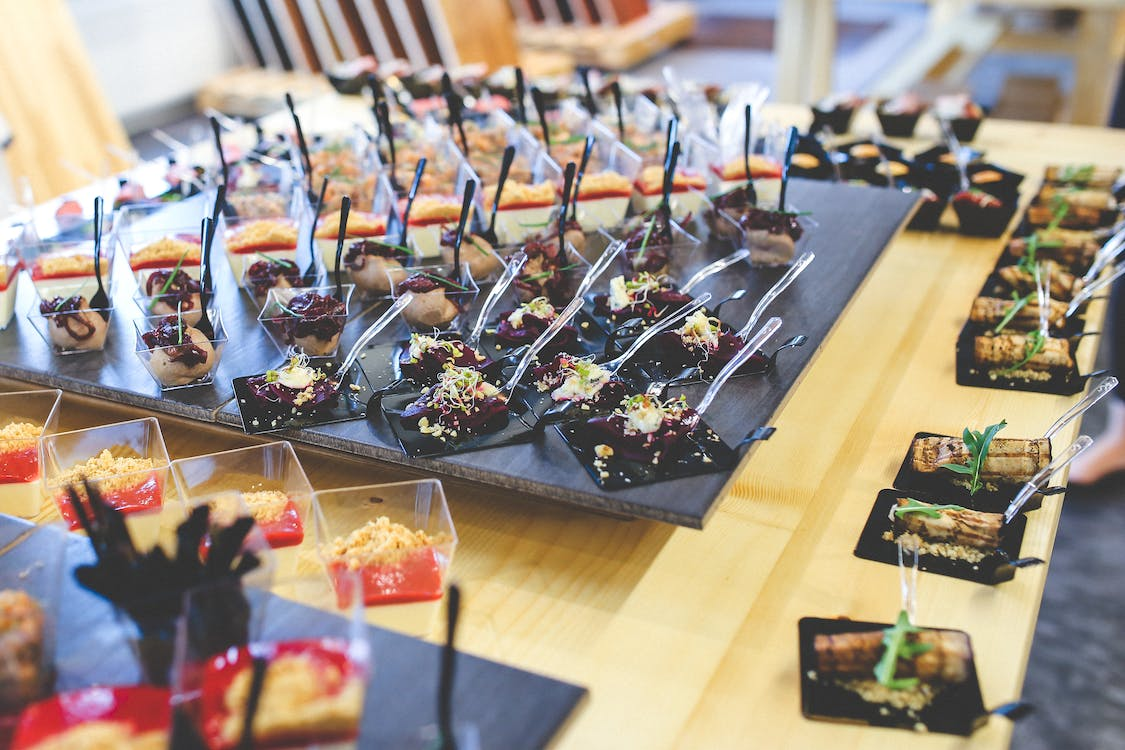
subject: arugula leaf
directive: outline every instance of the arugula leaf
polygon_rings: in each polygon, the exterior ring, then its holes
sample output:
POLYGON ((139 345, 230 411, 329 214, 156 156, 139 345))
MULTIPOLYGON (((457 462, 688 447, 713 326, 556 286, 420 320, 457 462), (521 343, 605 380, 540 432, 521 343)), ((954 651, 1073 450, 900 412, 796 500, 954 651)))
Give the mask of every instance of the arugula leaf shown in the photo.
POLYGON ((998 371, 1001 374, 1006 375, 1019 370, 1034 358, 1034 357, 1044 349, 1048 337, 1045 337, 1039 329, 1028 333, 1026 337, 1025 352, 1023 359, 1016 364, 998 371))
POLYGON ((895 690, 912 688, 918 683, 917 678, 895 678, 895 672, 899 658, 910 658, 931 648, 931 644, 912 644, 908 642, 907 636, 920 632, 920 628, 911 625, 906 610, 901 610, 894 625, 883 631, 884 652, 873 670, 876 680, 881 684, 895 690))
MULTIPOLYGON (((918 513, 933 518, 939 518, 943 510, 963 511, 965 508, 961 506, 952 504, 938 505, 927 505, 911 498, 906 506, 899 506, 894 509, 894 513, 898 518, 908 513, 918 513)), ((968 467, 960 467, 970 471, 968 467)))
POLYGON ((1001 422, 987 426, 983 431, 977 432, 966 427, 963 431, 962 437, 970 456, 967 464, 943 464, 942 468, 960 474, 970 476, 970 496, 974 495, 984 486, 979 477, 990 446, 997 433, 1007 425, 1006 420, 1001 420, 1001 422))

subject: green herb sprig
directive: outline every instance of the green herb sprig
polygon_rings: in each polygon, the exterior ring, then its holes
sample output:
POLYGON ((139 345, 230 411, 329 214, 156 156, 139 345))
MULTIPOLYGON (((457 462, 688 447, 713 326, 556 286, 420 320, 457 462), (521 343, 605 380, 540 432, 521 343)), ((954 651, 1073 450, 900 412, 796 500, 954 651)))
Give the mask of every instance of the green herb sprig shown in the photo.
POLYGON ((926 504, 908 497, 906 506, 896 506, 894 509, 895 516, 900 518, 907 513, 918 513, 931 518, 939 518, 943 510, 956 511, 964 511, 965 507, 953 504, 942 504, 934 505, 926 504))
POLYGON ((1007 375, 1019 370, 1022 368, 1044 349, 1046 342, 1049 337, 1044 335, 1042 331, 1037 329, 1026 334, 1025 352, 1023 358, 1017 363, 1013 365, 997 371, 1001 374, 1007 375))
POLYGON ((1009 324, 1022 309, 1028 305, 1033 294, 1030 293, 1020 298, 1017 292, 1012 292, 1012 297, 1013 303, 1005 315, 993 329, 993 333, 998 334, 1009 324))
POLYGON ((460 291, 468 291, 468 287, 463 286, 446 278, 424 272, 419 272, 420 275, 460 291))
POLYGON ((287 260, 273 257, 263 252, 258 251, 255 254, 269 262, 274 263, 286 268, 294 267, 293 263, 287 260))
POLYGON ((551 277, 556 273, 560 273, 564 271, 572 270, 580 267, 580 264, 570 264, 557 269, 536 273, 523 278, 523 282, 536 281, 551 277))
POLYGON ((919 683, 918 678, 895 678, 895 673, 899 659, 910 660, 933 649, 933 644, 911 642, 908 637, 913 634, 920 633, 921 629, 911 624, 906 611, 902 610, 893 626, 883 631, 884 652, 874 669, 874 675, 878 683, 894 690, 901 690, 913 688, 919 683))
POLYGON ((980 479, 980 473, 992 442, 998 432, 1008 425, 1005 419, 999 423, 990 425, 982 431, 974 431, 966 427, 963 431, 962 437, 970 456, 968 464, 942 464, 943 468, 970 477, 970 496, 974 495, 984 486, 980 479))
POLYGON ((649 220, 638 252, 635 258, 635 262, 642 260, 647 249, 648 244, 656 222, 656 212, 654 211, 649 220))
POLYGON ((153 312, 155 305, 165 294, 170 287, 181 268, 188 254, 192 248, 187 248, 180 257, 172 272, 169 276, 156 296, 148 303, 148 312, 153 312))

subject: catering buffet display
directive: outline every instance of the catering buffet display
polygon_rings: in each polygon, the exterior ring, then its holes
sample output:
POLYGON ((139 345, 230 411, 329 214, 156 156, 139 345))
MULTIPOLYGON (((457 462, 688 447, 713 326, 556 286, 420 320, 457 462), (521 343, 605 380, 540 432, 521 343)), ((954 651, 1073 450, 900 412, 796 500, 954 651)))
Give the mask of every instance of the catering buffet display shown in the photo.
MULTIPOLYGON (((927 105, 910 95, 876 103, 882 132, 856 139, 847 133, 861 99, 848 95, 817 103, 808 134, 765 121, 761 89, 626 92, 613 80, 601 91, 522 90, 493 109, 473 107, 491 84, 445 77, 437 109, 426 105, 425 87, 409 76, 371 85, 371 121, 309 129, 290 100, 288 117, 225 132, 213 119, 215 142, 193 149, 198 165, 187 172, 158 164, 123 179, 120 193, 39 206, 9 223, 0 276, 0 374, 144 408, 298 441, 620 514, 701 527, 740 464, 742 449, 774 433, 769 421, 892 237, 903 228, 999 238, 1017 213, 1021 176, 968 147, 984 114, 970 100, 937 100, 929 110, 943 128, 943 140, 908 152, 885 139, 910 137, 927 105)), ((82 696, 49 694, 53 595, 14 581, 0 596, 26 661, 2 694, 15 748, 56 748, 95 732, 120 746, 158 746, 173 724, 205 747, 284 746, 353 739, 372 722, 369 653, 306 628, 264 637, 246 624, 263 591, 301 574, 326 591, 324 608, 344 613, 442 598, 457 536, 438 480, 315 493, 288 443, 175 460, 154 418, 59 433, 59 390, 0 396, 0 511, 42 519, 44 506, 89 537, 97 561, 65 572, 135 623, 145 682, 171 689, 117 687, 96 720, 76 726, 66 707, 82 696)), ((956 351, 957 383, 1072 395, 1086 388, 1073 351, 1092 334, 1083 315, 1092 297, 1121 272, 1120 172, 1109 165, 1052 165, 972 307, 956 351)), ((1005 421, 957 436, 917 433, 892 489, 879 493, 855 550, 857 558, 897 565, 905 581, 920 570, 995 585, 1044 560, 1020 555, 1028 516, 1060 489, 1047 483, 1091 441, 1052 446, 1051 437, 1117 384, 1109 377, 1039 438, 998 437, 1005 421)), ((806 617, 800 624, 801 689, 805 716, 970 735, 994 712, 1017 717, 1018 708, 986 709, 967 633, 915 626, 910 597, 894 625, 806 617)), ((541 684, 549 709, 528 747, 547 741, 582 693, 541 684)), ((454 730, 446 707, 436 721, 447 740, 454 730)))

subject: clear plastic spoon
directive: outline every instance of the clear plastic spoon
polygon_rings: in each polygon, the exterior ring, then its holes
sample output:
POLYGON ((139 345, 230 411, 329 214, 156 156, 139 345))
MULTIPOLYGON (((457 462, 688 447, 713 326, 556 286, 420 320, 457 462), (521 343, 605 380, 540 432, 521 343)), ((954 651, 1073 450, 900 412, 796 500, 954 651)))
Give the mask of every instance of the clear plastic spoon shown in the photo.
POLYGON ((684 306, 661 321, 642 332, 628 349, 616 358, 602 364, 601 367, 609 371, 611 377, 617 374, 623 365, 654 337, 706 305, 711 300, 712 294, 705 293, 684 306))
POLYGON ((767 307, 808 267, 815 258, 815 254, 811 251, 805 251, 793 264, 763 296, 752 312, 747 322, 736 334, 744 340, 748 337, 767 307))
POLYGON ((747 248, 742 248, 734 253, 706 265, 689 278, 680 288, 681 293, 688 294, 690 290, 707 278, 749 258, 751 251, 747 248))
POLYGON ((410 304, 414 296, 413 292, 407 291, 395 299, 394 303, 373 323, 363 332, 353 345, 337 371, 335 377, 339 378, 345 375, 359 357, 364 347, 410 304))
POLYGON ((1045 485, 1053 475, 1065 467, 1092 444, 1093 440, 1089 436, 1081 435, 1060 455, 1055 458, 1050 464, 1039 471, 1021 488, 1004 513, 1004 524, 1008 524, 1017 517, 1020 511, 1029 499, 1045 485))
POLYGON ((468 338, 465 343, 470 349, 478 350, 480 339, 492 311, 508 288, 522 269, 527 260, 526 254, 519 252, 511 256, 499 280, 495 282, 480 311, 468 338))
POLYGON ((757 351, 780 327, 782 323, 782 319, 778 317, 772 317, 762 327, 736 354, 718 373, 712 383, 695 409, 698 414, 702 415, 713 402, 719 391, 722 387, 757 351))
POLYGON ((1087 393, 1085 397, 1068 410, 1053 423, 1044 434, 1045 438, 1049 439, 1059 432, 1060 430, 1080 416, 1118 385, 1118 379, 1113 376, 1107 376, 1101 380, 1087 393))

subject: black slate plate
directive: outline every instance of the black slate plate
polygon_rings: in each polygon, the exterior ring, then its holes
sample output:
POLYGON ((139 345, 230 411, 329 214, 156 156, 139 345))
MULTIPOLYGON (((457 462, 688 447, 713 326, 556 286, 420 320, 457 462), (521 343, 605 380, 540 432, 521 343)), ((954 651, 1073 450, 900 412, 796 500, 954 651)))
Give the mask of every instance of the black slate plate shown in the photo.
MULTIPOLYGON (((998 552, 992 554, 977 563, 924 554, 919 554, 919 568, 924 571, 989 585, 1001 583, 1012 579, 1017 568, 1044 562, 1036 558, 1019 559, 1019 555, 1026 526, 1026 516, 1020 515, 1008 525, 998 552)), ((898 566, 898 544, 883 538, 883 533, 894 530, 889 515, 899 497, 908 497, 937 504, 946 502, 945 498, 937 498, 923 494, 891 489, 880 490, 853 553, 856 557, 898 566)))
MULTIPOLYGON (((962 329, 956 345, 956 382, 960 385, 1053 394, 1070 396, 1078 393, 1084 389, 1088 379, 1105 372, 1096 371, 1083 375, 1078 372, 1076 364, 1066 371, 1056 370, 1050 372, 1050 379, 1041 381, 1025 380, 1002 376, 990 377, 988 371, 978 367, 974 359, 974 338, 977 333, 976 327, 967 323, 962 329)), ((1085 337, 1075 336, 1070 338, 1072 359, 1076 356, 1077 346, 1085 337)))
POLYGON ((534 423, 525 422, 527 412, 520 412, 520 402, 516 397, 511 400, 507 424, 501 429, 487 433, 460 436, 455 439, 443 440, 406 427, 401 420, 401 412, 418 398, 418 392, 410 392, 384 396, 381 403, 381 409, 404 453, 412 458, 441 457, 528 442, 538 434, 534 423))
MULTIPOLYGON (((602 326, 587 310, 583 309, 578 312, 570 324, 577 330, 577 340, 562 349, 568 353, 583 356, 590 354, 600 355, 606 352, 609 345, 609 335, 602 326)), ((489 323, 482 332, 480 344, 481 351, 491 358, 500 358, 514 349, 511 345, 497 340, 496 334, 500 321, 513 311, 507 310, 499 315, 496 320, 489 323)), ((547 351, 553 355, 560 350, 549 347, 547 351)))
POLYGON ((831 635, 887 629, 891 624, 837 619, 806 617, 798 622, 802 714, 809 719, 904 729, 916 729, 921 723, 928 732, 968 736, 987 722, 990 712, 985 708, 974 660, 970 661, 968 678, 964 683, 945 687, 928 706, 916 714, 867 702, 851 691, 817 676, 814 640, 817 634, 831 635))
MULTIPOLYGON (((983 488, 975 495, 970 496, 966 488, 953 484, 953 480, 961 476, 951 471, 947 471, 943 474, 929 475, 916 472, 912 469, 910 445, 908 445, 905 456, 892 485, 896 490, 919 492, 942 498, 942 502, 957 504, 975 510, 990 512, 1004 512, 1023 484, 1013 484, 1001 487, 997 492, 983 488)), ((1066 488, 1057 486, 1047 488, 1031 497, 1021 510, 1025 513, 1040 508, 1044 496, 1058 494, 1064 492, 1066 488)), ((911 441, 929 437, 952 437, 947 435, 929 432, 918 432, 911 441)))
POLYGON ((600 442, 589 434, 584 416, 555 426, 557 430, 596 484, 602 489, 611 491, 700 475, 725 472, 732 468, 738 459, 738 452, 730 447, 702 420, 686 438, 674 461, 663 460, 659 464, 643 463, 614 456, 599 460, 594 451, 595 445, 600 442))
MULTIPOLYGON (((997 271, 989 276, 977 296, 1005 299, 1011 299, 1011 293, 1015 290, 1000 276, 997 271)), ((1065 326, 1060 329, 1052 324, 1051 330, 1053 334, 1073 338, 1084 334, 1086 320, 1083 313, 1084 304, 1074 315, 1067 319, 1065 326)), ((970 328, 975 332, 985 332, 992 328, 967 319, 965 327, 970 328)), ((1012 258, 1005 253, 1000 262, 997 266, 998 269, 1015 263, 1005 263, 1005 258, 1012 258)), ((1033 294, 1032 300, 1036 299, 1033 294)))
MULTIPOLYGON (((546 420, 542 424, 553 423, 569 419, 579 415, 590 417, 610 411, 618 406, 617 402, 603 407, 592 407, 587 404, 574 404, 563 410, 568 404, 561 402, 556 404, 551 397, 550 391, 541 391, 532 385, 530 370, 525 377, 528 385, 517 388, 517 397, 535 416, 538 425, 540 420, 546 420)), ((625 382, 632 393, 644 392, 651 380, 647 373, 630 360, 621 369, 614 378, 625 382)))
MULTIPOLYGON (((235 394, 235 401, 241 415, 243 427, 247 434, 257 434, 291 428, 305 428, 347 421, 364 419, 367 415, 367 403, 372 389, 363 369, 354 364, 341 382, 340 395, 335 404, 326 404, 307 414, 292 415, 291 407, 264 403, 255 397, 247 383, 250 376, 235 378, 232 382, 235 394), (360 387, 359 392, 350 387, 354 384, 360 387)), ((332 359, 317 364, 318 369, 333 370, 338 366, 332 359)))
MULTIPOLYGON (((706 373, 698 366, 683 366, 667 361, 660 356, 658 336, 656 341, 642 349, 637 356, 652 381, 666 382, 670 385, 681 386, 685 385, 711 382, 717 373, 706 373)), ((808 338, 803 335, 796 335, 787 340, 768 355, 760 349, 732 377, 764 375, 777 369, 777 359, 780 353, 786 349, 804 346, 808 338)))

